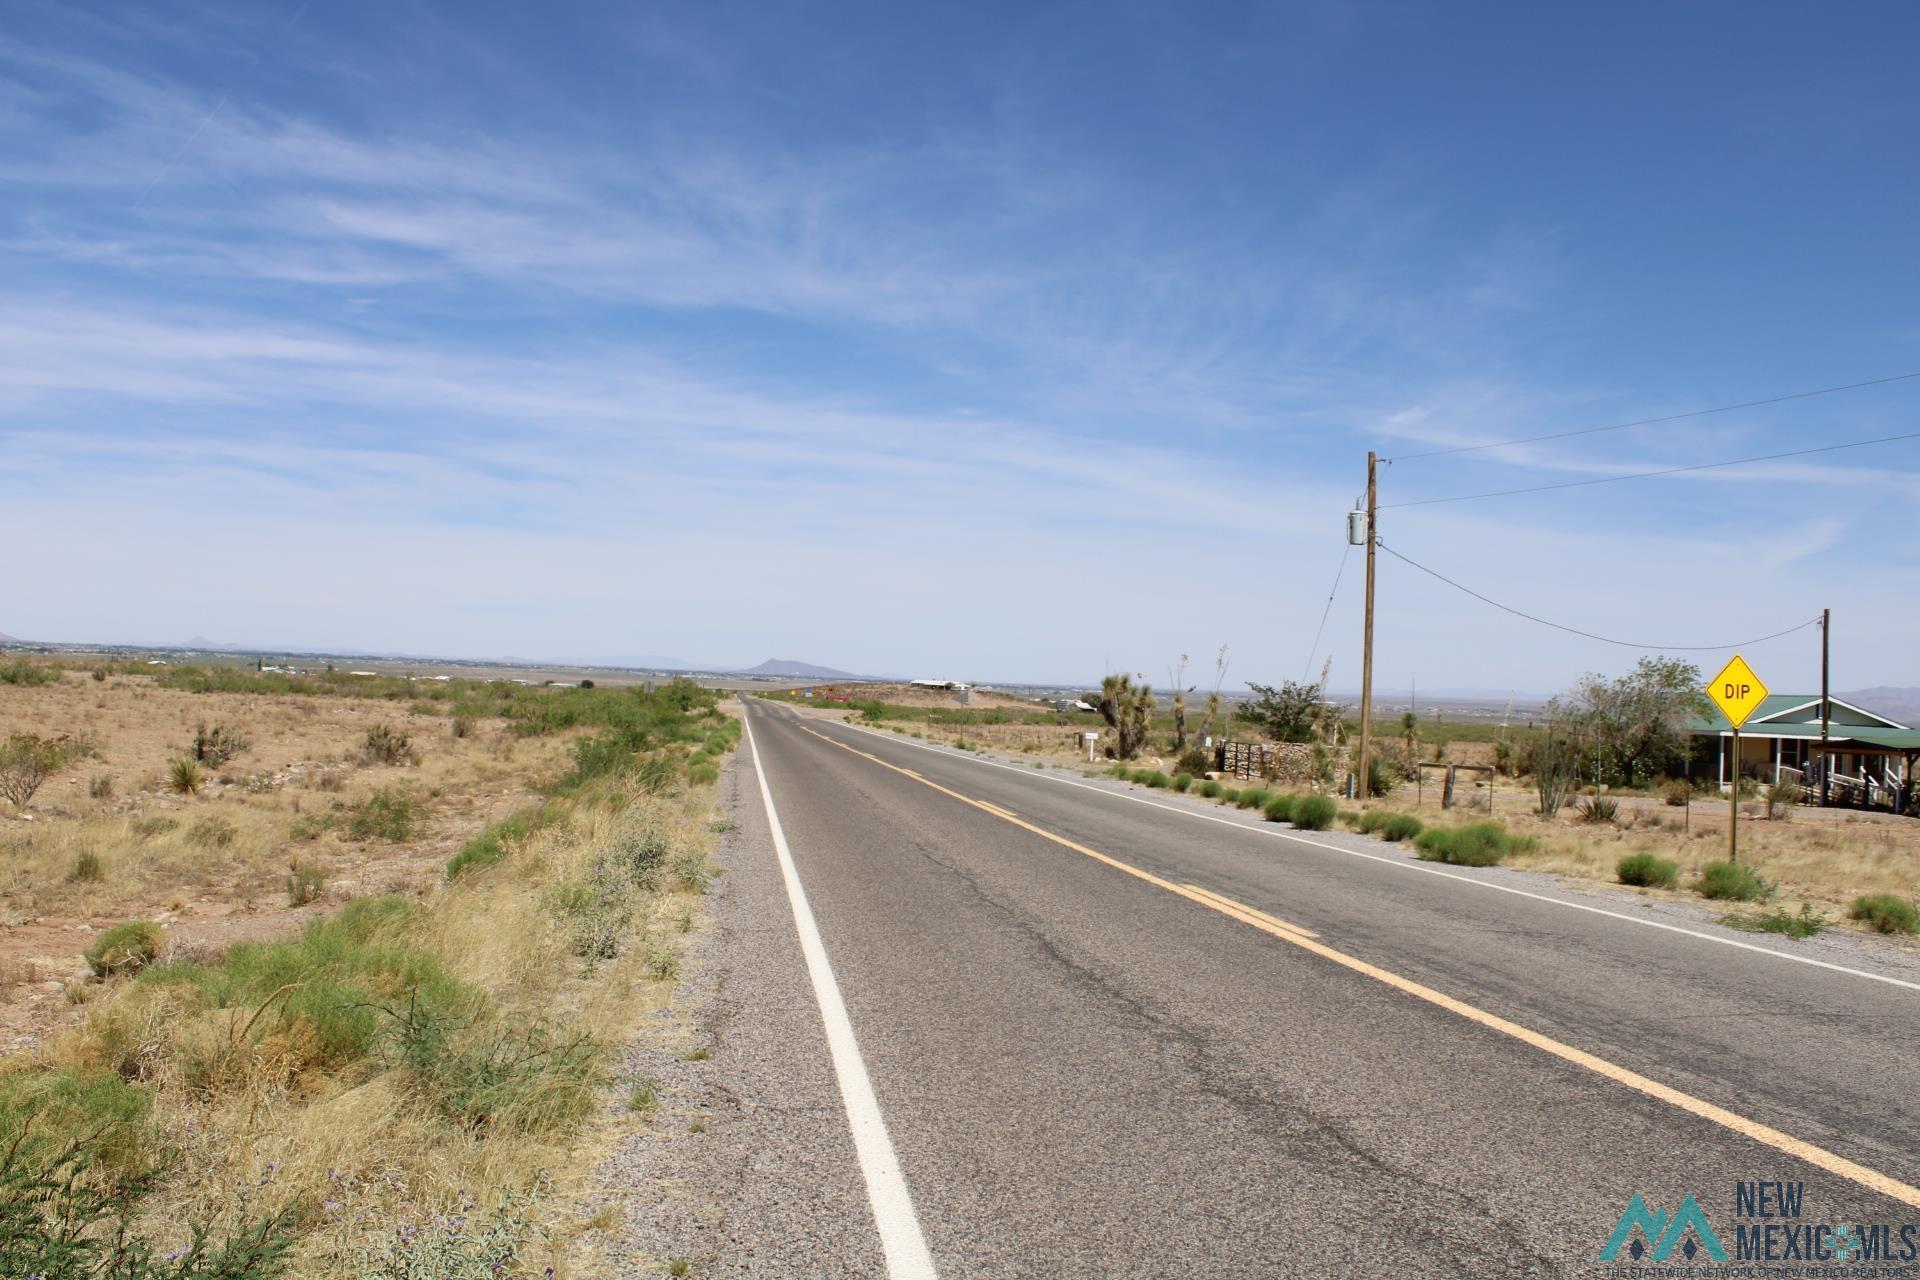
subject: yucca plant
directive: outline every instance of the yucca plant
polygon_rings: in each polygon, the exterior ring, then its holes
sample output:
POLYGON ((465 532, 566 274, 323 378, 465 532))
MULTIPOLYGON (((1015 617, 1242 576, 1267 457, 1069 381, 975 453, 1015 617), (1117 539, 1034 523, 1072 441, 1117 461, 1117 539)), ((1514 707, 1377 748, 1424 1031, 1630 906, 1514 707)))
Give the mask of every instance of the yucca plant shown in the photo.
POLYGON ((183 758, 174 758, 169 763, 168 784, 170 789, 179 794, 191 796, 197 794, 204 785, 205 775, 198 763, 191 759, 183 758))

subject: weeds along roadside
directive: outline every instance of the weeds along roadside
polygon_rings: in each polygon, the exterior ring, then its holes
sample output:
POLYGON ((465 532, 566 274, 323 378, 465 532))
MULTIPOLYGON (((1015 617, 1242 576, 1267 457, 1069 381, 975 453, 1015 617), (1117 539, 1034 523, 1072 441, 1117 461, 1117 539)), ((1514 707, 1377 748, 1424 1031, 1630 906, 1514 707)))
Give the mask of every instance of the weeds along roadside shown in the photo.
POLYGON ((29 1058, 0 1063, 0 1153, 13 1148, 10 1173, 0 1172, 0 1217, 19 1209, 35 1170, 51 1169, 78 1142, 82 1184, 109 1189, 112 1216, 125 1212, 161 1255, 188 1242, 189 1224, 208 1224, 215 1242, 264 1231, 289 1243, 284 1263, 266 1257, 237 1275, 489 1274, 533 1249, 542 1193, 603 1084, 610 1049, 673 985, 680 943, 709 875, 713 782, 739 731, 712 694, 679 682, 659 690, 575 690, 515 698, 515 731, 579 730, 571 767, 548 784, 544 801, 485 831, 449 862, 444 883, 422 899, 360 898, 282 942, 240 944, 217 956, 164 958, 133 929, 100 967, 104 985, 81 1024, 29 1058))

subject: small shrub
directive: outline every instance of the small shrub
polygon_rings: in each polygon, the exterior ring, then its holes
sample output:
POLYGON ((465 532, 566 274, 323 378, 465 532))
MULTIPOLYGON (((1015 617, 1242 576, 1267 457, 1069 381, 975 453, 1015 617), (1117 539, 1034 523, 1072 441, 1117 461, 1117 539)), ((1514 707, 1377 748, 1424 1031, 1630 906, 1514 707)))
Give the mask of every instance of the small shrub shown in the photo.
POLYGON ((1704 865, 1697 888, 1700 895, 1708 899, 1736 901, 1761 901, 1771 895, 1771 888, 1766 881, 1749 869, 1728 861, 1712 861, 1704 865))
POLYGON ((1272 797, 1272 793, 1260 787, 1248 787, 1239 792, 1235 802, 1238 808, 1261 810, 1272 797))
POLYGON ((384 789, 376 792, 351 810, 345 825, 346 835, 355 840, 377 839, 392 843, 400 843, 410 839, 421 816, 420 806, 412 797, 396 789, 384 789))
POLYGON ((467 739, 472 733, 475 722, 472 716, 465 714, 457 714, 452 717, 451 726, 452 736, 457 739, 467 739))
POLYGON ((1194 784, 1194 778, 1192 774, 1187 772, 1182 772, 1175 775, 1171 784, 1173 789, 1183 793, 1188 791, 1194 784))
POLYGON ((326 881, 324 873, 317 867, 300 865, 296 863, 290 871, 286 879, 286 891, 289 905, 295 907, 307 905, 319 900, 323 894, 326 881))
POLYGON ((61 669, 57 667, 30 663, 22 659, 9 664, 0 665, 0 684, 35 687, 51 683, 60 679, 61 669))
POLYGON ((1828 926, 1828 921, 1821 915, 1813 911, 1810 903, 1803 903, 1799 913, 1789 913, 1779 908, 1756 915, 1749 916, 1729 915, 1720 922, 1730 927, 1749 931, 1779 934, 1796 939, 1803 939, 1817 935, 1828 926))
POLYGON ((99 800, 110 799, 114 791, 114 780, 111 775, 101 774, 92 778, 89 783, 88 791, 91 798, 99 800))
POLYGON ((1292 821, 1297 829, 1314 831, 1325 830, 1331 826, 1337 814, 1337 805, 1331 797, 1316 794, 1298 798, 1293 806, 1292 821))
POLYGON ((1271 822, 1290 822, 1294 816, 1296 798, 1286 794, 1277 794, 1270 797, 1260 810, 1264 819, 1271 822))
POLYGON ((132 920, 111 927, 100 934, 84 953, 85 960, 96 977, 104 978, 141 969, 153 964, 157 958, 164 941, 164 932, 158 924, 144 920, 132 920))
POLYGON ((1212 762, 1206 752, 1197 748, 1190 748, 1179 755, 1176 763, 1178 771, 1197 776, 1205 774, 1211 767, 1212 762))
POLYGON ((674 886, 682 891, 702 894, 706 892, 712 877, 712 871, 703 853, 698 850, 685 850, 673 860, 674 886))
POLYGON ((1456 828, 1427 828, 1419 833, 1414 843, 1422 859, 1469 867, 1483 867, 1497 864, 1510 854, 1530 849, 1533 845, 1531 838, 1510 836, 1501 824, 1491 821, 1472 823, 1456 828))
POLYGON ((179 794, 189 796, 197 794, 205 785, 205 773, 194 760, 183 758, 170 759, 167 782, 169 789, 179 794))
POLYGON ((1913 904, 1891 893, 1876 893, 1857 897, 1850 906, 1848 916, 1883 934, 1911 934, 1920 931, 1920 913, 1913 904))
POLYGON ((1356 830, 1364 834, 1373 834, 1383 829, 1392 815, 1388 811, 1375 809, 1359 813, 1352 824, 1356 830))
POLYGON ((105 871, 103 862, 97 853, 87 849, 78 855, 69 877, 70 881, 77 883, 97 883, 105 880, 105 871))
POLYGON ((1412 815, 1396 814, 1390 817, 1382 831, 1384 839, 1388 842, 1396 843, 1417 837, 1424 827, 1422 820, 1412 815))
POLYGON ((718 778, 718 768, 712 762, 702 762, 691 765, 688 770, 688 780, 690 784, 698 786, 705 786, 714 784, 718 778))
POLYGON ((66 739, 49 739, 26 733, 17 733, 9 736, 0 746, 0 794, 17 808, 24 808, 44 782, 90 748, 66 739))
POLYGON ((418 759, 409 735, 388 725, 380 724, 368 730, 361 748, 362 759, 368 763, 387 765, 407 765, 416 764, 418 759))
POLYGON ((1789 779, 1775 784, 1769 791, 1767 799, 1768 818, 1772 820, 1790 820, 1794 808, 1802 802, 1805 792, 1800 784, 1789 779))
POLYGON ((1172 781, 1164 772, 1157 770, 1152 770, 1145 777, 1139 780, 1149 787, 1156 789, 1164 789, 1171 786, 1172 781))
POLYGON ((1680 807, 1687 805, 1692 797, 1692 789, 1689 783, 1684 780, 1671 780, 1664 785, 1662 792, 1664 803, 1669 806, 1680 807))
POLYGON ((657 1088, 651 1080, 635 1081, 630 1087, 627 1101, 628 1111, 643 1114, 650 1114, 658 1110, 659 1102, 657 1088))
POLYGON ((218 769, 248 747, 251 743, 236 730, 218 725, 210 726, 204 720, 198 724, 189 751, 190 758, 210 768, 218 769))
POLYGON ((1217 797, 1221 803, 1228 805, 1237 805, 1241 791, 1235 788, 1223 786, 1217 797))
POLYGON ((1672 889, 1677 886, 1678 864, 1649 852, 1623 855, 1618 861, 1616 871, 1618 881, 1623 885, 1672 889))
POLYGON ((1198 794, 1209 799, 1216 799, 1221 797, 1224 789, 1221 783, 1212 779, 1207 779, 1199 783, 1197 787, 1198 794))
POLYGON ((1575 809, 1580 822, 1592 825, 1610 825, 1616 821, 1618 814, 1618 802, 1610 797, 1596 796, 1583 799, 1576 804, 1575 809))
POLYGON ((91 675, 92 680, 97 683, 104 683, 108 677, 108 672, 103 667, 97 667, 92 670, 91 675))

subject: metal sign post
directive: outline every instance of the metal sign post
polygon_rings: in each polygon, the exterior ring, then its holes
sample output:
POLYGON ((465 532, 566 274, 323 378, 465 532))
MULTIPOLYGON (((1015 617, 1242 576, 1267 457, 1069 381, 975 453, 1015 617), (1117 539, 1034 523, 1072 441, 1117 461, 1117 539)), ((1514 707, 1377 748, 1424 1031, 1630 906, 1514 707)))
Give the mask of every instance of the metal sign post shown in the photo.
POLYGON ((1728 839, 1728 861, 1737 863, 1737 832, 1739 812, 1740 745, 1739 728, 1768 697, 1767 687, 1737 653, 1707 686, 1705 691, 1727 718, 1731 726, 1732 765, 1730 783, 1730 815, 1728 839))

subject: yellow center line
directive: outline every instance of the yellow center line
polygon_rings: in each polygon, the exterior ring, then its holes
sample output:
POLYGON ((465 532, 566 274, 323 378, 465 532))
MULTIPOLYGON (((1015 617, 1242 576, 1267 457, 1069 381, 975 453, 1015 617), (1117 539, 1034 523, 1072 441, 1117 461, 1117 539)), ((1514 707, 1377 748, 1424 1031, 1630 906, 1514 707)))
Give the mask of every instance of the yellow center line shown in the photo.
POLYGON ((1318 935, 1198 886, 1177 884, 1039 827, 989 803, 965 795, 803 725, 797 725, 804 732, 1034 834, 1160 888, 1242 922, 1357 973, 1632 1089, 1915 1208, 1920 1206, 1920 1189, 1805 1141, 1562 1042, 1319 942, 1318 935))

